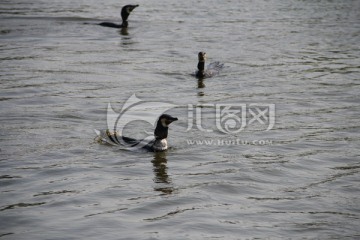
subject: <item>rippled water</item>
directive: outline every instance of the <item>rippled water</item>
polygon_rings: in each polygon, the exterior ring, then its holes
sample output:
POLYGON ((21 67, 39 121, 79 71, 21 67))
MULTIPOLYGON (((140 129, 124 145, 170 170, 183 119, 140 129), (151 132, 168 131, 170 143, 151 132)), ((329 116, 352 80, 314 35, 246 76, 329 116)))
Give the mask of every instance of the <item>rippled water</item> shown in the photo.
MULTIPOLYGON (((5 239, 220 239, 290 238, 359 239, 360 193, 359 179, 360 161, 359 140, 360 1, 284 1, 280 0, 260 1, 141 1, 129 18, 129 28, 127 32, 95 25, 102 21, 119 21, 119 10, 123 4, 116 1, 81 1, 3 0, 0 6, 1 89, 0 202, 0 238, 5 239), (167 112, 180 119, 170 126, 169 141, 170 149, 163 153, 130 152, 96 143, 94 129, 106 129, 106 110, 109 102, 118 113, 126 101, 133 94, 143 101, 164 102, 177 105, 167 112), (221 104, 249 106, 260 104, 275 105, 275 126, 270 130, 255 130, 249 125, 236 134, 223 134, 216 125, 215 107, 221 104), (206 51, 209 61, 221 61, 227 66, 218 76, 199 82, 191 74, 196 69, 198 51, 206 51), (189 116, 196 108, 202 113, 201 126, 208 131, 202 131, 197 122, 189 127, 189 116)), ((151 124, 135 123, 126 131, 133 136, 142 136, 145 130, 152 131, 151 124)), ((140 114, 149 115, 152 110, 146 109, 140 114)))

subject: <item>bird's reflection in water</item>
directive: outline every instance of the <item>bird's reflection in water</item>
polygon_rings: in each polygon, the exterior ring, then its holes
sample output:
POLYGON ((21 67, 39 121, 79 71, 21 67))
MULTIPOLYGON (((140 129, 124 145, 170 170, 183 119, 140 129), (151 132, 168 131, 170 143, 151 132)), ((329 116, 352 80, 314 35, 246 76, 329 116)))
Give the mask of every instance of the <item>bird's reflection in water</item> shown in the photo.
MULTIPOLYGON (((206 88, 205 87, 205 85, 203 80, 205 79, 203 78, 198 78, 198 89, 206 88)), ((204 92, 203 91, 199 91, 198 94, 198 96, 204 96, 204 92)))
POLYGON ((127 28, 121 28, 119 31, 119 33, 123 36, 128 36, 129 35, 128 30, 127 28))
POLYGON ((198 78, 198 88, 205 88, 204 79, 205 78, 198 78))
POLYGON ((130 35, 127 28, 121 28, 120 30, 119 28, 119 33, 121 41, 121 45, 126 46, 134 44, 134 41, 132 40, 131 33, 130 35))
POLYGON ((154 154, 154 158, 152 161, 153 165, 154 177, 154 181, 156 185, 154 188, 155 191, 160 191, 164 193, 165 194, 171 194, 173 191, 173 187, 170 179, 167 173, 168 167, 167 169, 167 165, 166 152, 155 152, 154 154))

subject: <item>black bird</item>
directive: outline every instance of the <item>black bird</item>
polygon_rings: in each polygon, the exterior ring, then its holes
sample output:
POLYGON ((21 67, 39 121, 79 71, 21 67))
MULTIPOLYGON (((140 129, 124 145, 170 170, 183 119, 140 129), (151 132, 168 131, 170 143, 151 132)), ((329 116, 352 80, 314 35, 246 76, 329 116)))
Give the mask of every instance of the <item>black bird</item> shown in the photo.
POLYGON ((224 66, 225 65, 219 62, 213 62, 208 65, 206 69, 205 68, 206 53, 204 52, 199 52, 198 55, 198 61, 199 61, 197 66, 198 70, 195 72, 195 76, 201 79, 211 77, 219 73, 219 72, 224 66))
POLYGON ((142 139, 144 140, 138 140, 133 138, 122 136, 117 132, 111 132, 109 129, 104 132, 98 132, 98 136, 96 140, 101 143, 106 143, 114 145, 122 145, 127 147, 131 149, 143 149, 154 152, 163 151, 167 150, 168 148, 167 138, 168 134, 168 128, 171 123, 179 119, 171 116, 167 114, 162 114, 159 118, 157 122, 156 127, 154 131, 154 139, 150 140, 142 139))
POLYGON ((122 23, 121 25, 109 22, 103 22, 98 25, 100 25, 105 27, 120 28, 127 28, 128 26, 128 22, 127 20, 130 14, 135 8, 139 6, 140 5, 127 5, 123 7, 121 11, 122 23))

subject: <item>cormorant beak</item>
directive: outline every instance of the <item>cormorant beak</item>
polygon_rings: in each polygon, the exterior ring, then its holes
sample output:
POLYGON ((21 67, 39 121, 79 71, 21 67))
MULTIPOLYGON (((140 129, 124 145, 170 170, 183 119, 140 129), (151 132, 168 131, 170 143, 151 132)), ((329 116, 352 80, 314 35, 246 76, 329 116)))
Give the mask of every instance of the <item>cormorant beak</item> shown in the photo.
POLYGON ((163 126, 163 127, 167 127, 173 122, 178 120, 178 118, 170 116, 171 115, 163 115, 160 119, 160 121, 163 126))
POLYGON ((129 9, 129 13, 132 12, 135 8, 139 6, 140 5, 131 5, 129 9))
POLYGON ((171 117, 171 118, 166 119, 166 122, 168 125, 173 122, 178 120, 179 119, 175 117, 171 117))

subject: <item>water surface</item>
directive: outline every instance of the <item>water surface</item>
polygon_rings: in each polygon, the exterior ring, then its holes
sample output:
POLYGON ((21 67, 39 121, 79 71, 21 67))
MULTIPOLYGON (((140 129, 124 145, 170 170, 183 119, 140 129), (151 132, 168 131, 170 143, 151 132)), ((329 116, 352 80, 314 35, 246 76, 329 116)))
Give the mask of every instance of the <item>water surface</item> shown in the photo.
MULTIPOLYGON (((8 0, 0 4, 1 91, 0 141, 0 238, 5 239, 226 239, 285 238, 355 239, 359 237, 359 155, 359 130, 360 6, 358 1, 227 1, 220 4, 215 1, 141 1, 130 17, 127 32, 95 25, 102 21, 120 21, 119 13, 122 3, 112 0, 100 4, 96 1, 40 1, 8 0), (130 152, 96 143, 94 129, 106 129, 106 110, 109 102, 117 112, 132 94, 145 101, 163 102, 177 105, 167 112, 180 119, 170 126, 169 143, 172 147, 165 153, 130 152), (224 134, 215 126, 215 104, 274 104, 276 124, 270 131, 255 130, 250 124, 237 134, 224 134), (208 61, 222 61, 227 67, 217 76, 200 82, 190 75, 196 69, 198 51, 207 51, 208 61), (202 106, 202 127, 210 131, 201 131, 195 123, 189 131, 189 105, 195 108, 202 106), (242 144, 230 144, 238 139, 242 144)), ((152 129, 151 124, 135 123, 126 132, 139 138, 152 129)), ((152 114, 149 109, 140 114, 152 114)))

